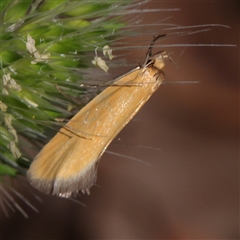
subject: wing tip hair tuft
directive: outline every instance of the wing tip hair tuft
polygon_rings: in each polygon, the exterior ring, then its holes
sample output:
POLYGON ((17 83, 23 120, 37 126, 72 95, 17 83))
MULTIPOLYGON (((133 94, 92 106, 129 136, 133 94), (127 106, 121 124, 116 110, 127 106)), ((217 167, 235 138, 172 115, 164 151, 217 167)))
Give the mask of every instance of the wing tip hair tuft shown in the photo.
POLYGON ((97 163, 93 164, 87 169, 83 172, 81 172, 78 174, 67 179, 68 180, 59 178, 59 177, 53 180, 44 179, 36 178, 29 170, 27 173, 27 177, 31 185, 40 191, 46 194, 50 194, 59 196, 60 197, 68 198, 76 194, 80 191, 84 194, 87 193, 89 196, 90 192, 90 188, 95 184, 97 177, 97 163))

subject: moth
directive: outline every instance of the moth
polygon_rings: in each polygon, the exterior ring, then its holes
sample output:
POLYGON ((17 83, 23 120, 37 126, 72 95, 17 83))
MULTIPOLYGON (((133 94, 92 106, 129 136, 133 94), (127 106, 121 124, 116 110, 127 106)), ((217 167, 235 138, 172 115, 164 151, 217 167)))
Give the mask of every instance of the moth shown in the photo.
POLYGON ((59 131, 43 148, 31 164, 27 174, 30 184, 43 193, 56 195, 62 197, 69 197, 74 193, 80 191, 90 193, 89 190, 94 184, 97 178, 97 169, 99 161, 108 146, 116 136, 124 127, 136 114, 158 88, 164 80, 164 73, 165 59, 169 58, 165 50, 152 55, 152 49, 155 42, 161 37, 166 35, 160 35, 155 37, 150 45, 146 55, 146 59, 143 65, 136 68, 116 79, 115 83, 110 85, 92 100, 84 107, 63 127, 59 131))

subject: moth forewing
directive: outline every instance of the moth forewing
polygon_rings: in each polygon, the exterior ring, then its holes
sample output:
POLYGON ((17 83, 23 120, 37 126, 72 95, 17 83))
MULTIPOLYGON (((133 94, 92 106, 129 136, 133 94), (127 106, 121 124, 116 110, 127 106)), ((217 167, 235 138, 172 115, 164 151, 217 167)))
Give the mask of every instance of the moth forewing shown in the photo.
POLYGON ((107 147, 114 138, 135 115, 148 99, 155 92, 162 82, 164 78, 163 69, 166 52, 152 56, 146 65, 131 71, 116 80, 113 86, 108 87, 91 101, 74 116, 49 142, 35 158, 27 174, 31 184, 38 189, 43 192, 65 197, 69 197, 71 193, 79 191, 88 192, 96 180, 97 174, 97 163, 107 147), (67 129, 75 129, 79 134, 68 133, 67 129), (81 137, 81 132, 89 134, 90 138, 81 137))

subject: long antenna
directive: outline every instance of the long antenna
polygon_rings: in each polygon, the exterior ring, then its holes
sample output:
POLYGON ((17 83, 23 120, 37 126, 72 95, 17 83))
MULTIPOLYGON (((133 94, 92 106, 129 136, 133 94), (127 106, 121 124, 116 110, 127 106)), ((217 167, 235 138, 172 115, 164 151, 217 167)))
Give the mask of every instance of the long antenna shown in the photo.
POLYGON ((143 65, 144 66, 145 66, 152 55, 152 49, 155 43, 159 38, 164 37, 167 35, 165 34, 161 34, 156 37, 154 37, 154 38, 149 46, 148 50, 146 54, 146 59, 143 65))

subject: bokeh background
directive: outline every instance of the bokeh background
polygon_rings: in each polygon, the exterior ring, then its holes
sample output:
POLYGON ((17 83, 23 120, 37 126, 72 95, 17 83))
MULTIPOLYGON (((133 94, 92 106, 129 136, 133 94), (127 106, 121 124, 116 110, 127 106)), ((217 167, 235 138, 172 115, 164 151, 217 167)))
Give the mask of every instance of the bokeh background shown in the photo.
MULTIPOLYGON (((209 32, 167 40, 161 44, 181 43, 224 44, 235 44, 237 47, 165 47, 175 62, 167 62, 166 75, 166 82, 183 81, 199 81, 199 84, 180 84, 174 83, 162 85, 137 115, 125 128, 110 146, 109 150, 139 159, 152 165, 150 166, 143 163, 105 153, 99 165, 97 186, 92 188, 90 196, 80 196, 77 200, 85 204, 85 207, 72 201, 44 195, 31 189, 41 199, 41 203, 30 192, 26 183, 14 182, 15 188, 29 200, 40 212, 36 214, 31 208, 25 207, 30 218, 26 219, 17 211, 7 218, 1 212, 1 239, 8 239, 239 239, 239 74, 239 1, 151 1, 147 4, 143 5, 141 9, 180 8, 178 12, 148 12, 143 14, 142 24, 150 24, 172 16, 167 22, 187 26, 203 24, 227 24, 230 28, 213 27, 209 32)), ((146 49, 135 49, 127 56, 129 60, 137 65, 144 60, 146 49)), ((153 37, 144 35, 144 43, 146 47, 153 37)), ((157 26, 152 26, 151 32, 159 33, 157 26)), ((126 45, 134 45, 130 38, 126 40, 126 45)), ((112 75, 117 74, 110 71, 112 75)))

